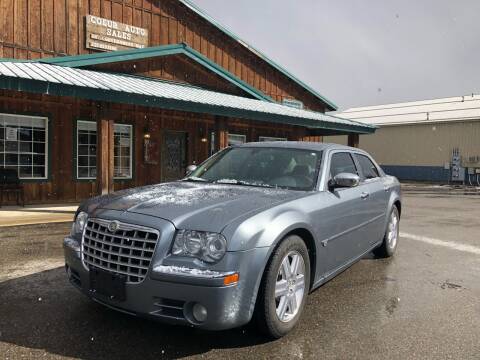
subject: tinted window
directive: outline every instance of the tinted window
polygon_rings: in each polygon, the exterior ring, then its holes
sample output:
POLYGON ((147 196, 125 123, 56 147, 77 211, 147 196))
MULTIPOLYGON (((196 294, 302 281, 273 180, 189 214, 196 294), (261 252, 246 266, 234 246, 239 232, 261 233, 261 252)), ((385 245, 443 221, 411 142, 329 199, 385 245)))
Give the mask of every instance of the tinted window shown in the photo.
POLYGON ((367 156, 356 154, 357 159, 361 168, 363 175, 365 179, 370 179, 375 178, 380 176, 376 167, 373 163, 367 156))
POLYGON ((358 174, 355 164, 352 157, 349 153, 336 153, 332 155, 330 167, 330 174, 331 178, 335 177, 338 173, 347 173, 358 174))

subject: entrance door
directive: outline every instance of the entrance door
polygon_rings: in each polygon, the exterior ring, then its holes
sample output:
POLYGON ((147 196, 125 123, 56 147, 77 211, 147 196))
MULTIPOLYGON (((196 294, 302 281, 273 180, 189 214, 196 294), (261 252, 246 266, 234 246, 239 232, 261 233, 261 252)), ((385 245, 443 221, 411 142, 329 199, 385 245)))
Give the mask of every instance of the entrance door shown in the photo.
POLYGON ((174 181, 182 178, 185 176, 186 166, 186 133, 177 131, 164 131, 163 135, 161 164, 162 170, 162 181, 165 182, 174 181))

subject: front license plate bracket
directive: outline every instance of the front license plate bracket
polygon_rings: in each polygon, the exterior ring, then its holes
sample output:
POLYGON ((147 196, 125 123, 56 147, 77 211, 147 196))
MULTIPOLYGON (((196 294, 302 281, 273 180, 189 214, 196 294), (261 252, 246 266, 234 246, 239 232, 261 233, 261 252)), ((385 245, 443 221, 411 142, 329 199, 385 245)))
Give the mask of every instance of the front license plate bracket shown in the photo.
POLYGON ((126 299, 125 282, 126 284, 126 276, 122 274, 117 274, 105 271, 97 268, 91 267, 90 270, 90 292, 95 295, 99 294, 105 297, 109 300, 120 301, 125 301, 126 299))

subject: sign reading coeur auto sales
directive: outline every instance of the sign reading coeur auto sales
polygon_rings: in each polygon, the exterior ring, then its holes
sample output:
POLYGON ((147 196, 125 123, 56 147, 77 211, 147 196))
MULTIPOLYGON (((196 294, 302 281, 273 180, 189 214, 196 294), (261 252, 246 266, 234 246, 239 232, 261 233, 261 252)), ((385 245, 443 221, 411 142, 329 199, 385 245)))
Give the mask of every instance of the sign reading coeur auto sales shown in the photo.
POLYGON ((109 51, 124 50, 134 48, 143 48, 148 46, 149 34, 147 29, 141 28, 111 20, 91 15, 86 15, 86 47, 90 49, 109 51))

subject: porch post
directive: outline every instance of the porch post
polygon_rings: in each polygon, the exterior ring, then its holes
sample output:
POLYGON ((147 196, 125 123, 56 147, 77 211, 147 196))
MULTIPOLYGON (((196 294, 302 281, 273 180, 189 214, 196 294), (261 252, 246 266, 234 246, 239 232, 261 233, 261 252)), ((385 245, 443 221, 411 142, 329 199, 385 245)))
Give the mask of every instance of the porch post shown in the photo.
POLYGON ((215 122, 216 146, 218 151, 219 150, 228 147, 228 134, 227 123, 225 119, 220 117, 216 117, 215 122))
POLYGON ((359 147, 359 134, 349 134, 348 137, 348 146, 353 147, 359 147))
POLYGON ((103 195, 114 191, 113 175, 114 169, 114 120, 101 118, 97 120, 97 140, 98 144, 97 151, 97 177, 98 193, 103 195))

